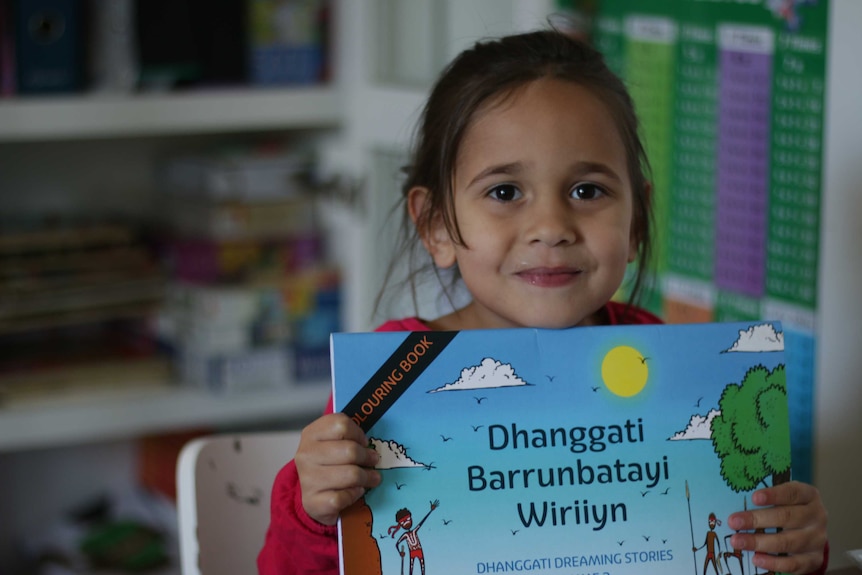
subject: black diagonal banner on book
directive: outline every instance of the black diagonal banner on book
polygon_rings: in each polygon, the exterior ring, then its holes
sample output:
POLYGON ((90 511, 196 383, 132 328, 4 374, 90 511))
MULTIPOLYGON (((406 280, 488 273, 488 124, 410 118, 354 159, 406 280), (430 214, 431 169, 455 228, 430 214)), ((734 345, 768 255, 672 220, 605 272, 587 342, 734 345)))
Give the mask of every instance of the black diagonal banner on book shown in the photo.
POLYGON ((403 342, 344 408, 342 412, 351 417, 363 430, 367 432, 457 335, 458 331, 430 331, 426 332, 411 332, 403 342))

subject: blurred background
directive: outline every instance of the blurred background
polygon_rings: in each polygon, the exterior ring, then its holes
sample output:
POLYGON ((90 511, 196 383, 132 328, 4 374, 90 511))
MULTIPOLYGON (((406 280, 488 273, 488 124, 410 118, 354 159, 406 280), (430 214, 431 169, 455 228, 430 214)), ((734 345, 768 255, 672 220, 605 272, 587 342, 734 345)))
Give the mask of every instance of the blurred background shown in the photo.
MULTIPOLYGON (((374 306, 399 220, 390 217, 415 122, 428 89, 447 60, 480 38, 556 24, 592 41, 629 85, 638 107, 655 181, 659 256, 648 306, 671 322, 781 320, 786 331, 795 477, 818 485, 829 511, 834 568, 850 564, 845 551, 862 547, 861 515, 862 373, 855 322, 862 320, 861 194, 862 72, 858 60, 862 3, 857 0, 125 0, 0 0, 0 573, 178 573, 174 473, 178 450, 189 439, 212 431, 298 429, 322 412, 329 390, 329 333, 371 329, 385 318, 414 314, 410 299, 395 295, 374 306), (135 537, 157 542, 148 555, 119 559, 105 550, 111 536, 132 525, 135 537)), ((448 303, 429 284, 421 290, 419 315, 435 317, 448 303)))

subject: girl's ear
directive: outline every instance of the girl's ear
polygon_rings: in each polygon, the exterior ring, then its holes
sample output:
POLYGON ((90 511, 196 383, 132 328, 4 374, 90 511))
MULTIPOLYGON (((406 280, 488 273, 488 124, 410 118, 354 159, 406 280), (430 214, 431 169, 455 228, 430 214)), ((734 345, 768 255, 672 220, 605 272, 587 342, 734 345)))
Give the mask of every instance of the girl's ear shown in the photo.
POLYGON ((420 185, 409 190, 407 198, 409 215, 417 229, 418 234, 425 248, 438 268, 445 269, 456 264, 454 244, 440 214, 431 212, 431 193, 429 189, 420 185))
MULTIPOLYGON (((634 262, 637 258, 640 246, 643 239, 644 229, 646 222, 639 222, 638 219, 633 217, 633 223, 630 235, 630 244, 628 258, 629 263, 634 262)), ((646 210, 651 209, 653 187, 651 182, 645 182, 644 194, 645 198, 644 205, 646 210)), ((645 212, 641 218, 645 220, 650 216, 645 212)))

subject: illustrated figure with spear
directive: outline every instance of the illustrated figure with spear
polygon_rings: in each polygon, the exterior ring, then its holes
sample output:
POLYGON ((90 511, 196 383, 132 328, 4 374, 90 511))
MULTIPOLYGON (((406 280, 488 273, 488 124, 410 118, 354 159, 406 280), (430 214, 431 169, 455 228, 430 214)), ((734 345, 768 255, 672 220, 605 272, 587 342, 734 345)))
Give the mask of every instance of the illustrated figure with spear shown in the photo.
POLYGON ((706 555, 703 566, 703 575, 706 575, 707 565, 712 563, 716 575, 722 575, 722 571, 721 564, 719 560, 721 547, 719 538, 715 531, 715 526, 721 524, 714 513, 710 513, 708 519, 709 531, 707 532, 704 544, 699 547, 693 547, 693 553, 704 547, 706 550, 706 555))
POLYGON ((706 555, 703 566, 703 575, 706 575, 707 565, 711 562, 715 571, 716 575, 722 575, 722 570, 720 560, 720 542, 718 536, 714 531, 716 524, 720 525, 721 523, 716 517, 714 513, 709 513, 709 527, 704 544, 699 547, 695 546, 694 540, 693 525, 690 501, 690 493, 688 481, 685 481, 685 495, 687 500, 690 525, 695 574, 697 575, 697 565, 696 552, 702 548, 706 548, 706 555))
POLYGON ((433 510, 439 506, 439 500, 434 500, 430 505, 430 510, 414 528, 412 521, 412 515, 408 508, 401 508, 396 514, 395 518, 397 523, 389 528, 388 533, 392 538, 399 530, 403 528, 405 532, 397 539, 396 546, 401 557, 401 575, 404 575, 404 561, 405 553, 401 546, 402 541, 406 541, 409 552, 409 574, 413 575, 414 560, 418 559, 421 571, 421 575, 425 575, 425 567, 424 554, 422 546, 418 536, 419 530, 433 510))

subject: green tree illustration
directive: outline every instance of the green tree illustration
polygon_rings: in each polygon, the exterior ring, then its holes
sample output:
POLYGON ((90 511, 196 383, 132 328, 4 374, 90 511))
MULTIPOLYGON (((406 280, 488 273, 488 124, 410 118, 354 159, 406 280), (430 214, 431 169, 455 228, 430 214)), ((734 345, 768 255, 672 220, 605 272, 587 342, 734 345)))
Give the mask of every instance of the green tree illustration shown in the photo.
POLYGON ((789 479, 791 458, 784 365, 779 365, 771 372, 762 366, 752 367, 746 374, 741 384, 731 384, 725 387, 719 402, 720 415, 714 418, 711 425, 714 450, 721 460, 720 471, 727 484, 736 492, 752 490, 762 483, 767 486, 766 478, 771 477, 773 486, 789 479))

